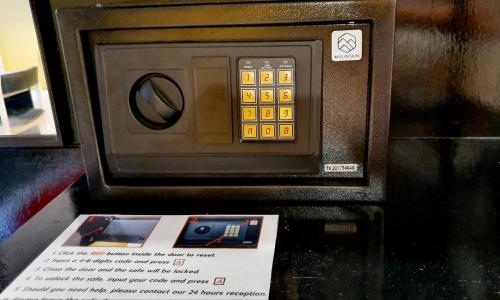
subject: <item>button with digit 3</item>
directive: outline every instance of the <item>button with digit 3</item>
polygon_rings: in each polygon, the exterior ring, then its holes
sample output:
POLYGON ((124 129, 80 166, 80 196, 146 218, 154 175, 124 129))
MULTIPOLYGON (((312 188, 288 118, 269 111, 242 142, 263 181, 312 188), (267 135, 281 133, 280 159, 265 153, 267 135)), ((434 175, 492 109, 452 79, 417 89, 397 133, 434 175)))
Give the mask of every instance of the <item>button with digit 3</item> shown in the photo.
POLYGON ((278 70, 278 83, 281 84, 293 84, 293 71, 291 70, 278 70))

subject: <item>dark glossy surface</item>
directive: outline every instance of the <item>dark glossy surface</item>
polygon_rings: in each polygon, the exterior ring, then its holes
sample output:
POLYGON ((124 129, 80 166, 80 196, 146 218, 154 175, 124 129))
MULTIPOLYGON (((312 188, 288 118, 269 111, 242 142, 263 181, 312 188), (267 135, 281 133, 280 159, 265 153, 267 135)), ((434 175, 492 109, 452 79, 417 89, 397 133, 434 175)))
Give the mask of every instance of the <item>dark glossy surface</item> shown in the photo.
POLYGON ((391 115, 391 128, 390 135, 394 137, 423 137, 500 136, 500 1, 492 0, 465 0, 461 1, 447 0, 398 0, 397 5, 391 115))
POLYGON ((214 202, 186 203, 164 202, 160 203, 143 199, 134 203, 117 202, 106 205, 90 205, 84 180, 80 182, 46 207, 0 246, 1 284, 3 288, 25 267, 80 213, 172 214, 219 213, 280 213, 280 222, 271 289, 273 299, 500 299, 500 224, 498 216, 500 187, 496 183, 500 177, 500 144, 493 140, 392 140, 390 146, 388 201, 385 209, 370 207, 330 207, 298 206, 288 207, 268 205, 242 204, 237 206, 214 202), (334 231, 337 223, 356 224, 356 233, 334 231))
POLYGON ((440 139, 442 140, 407 140, 391 141, 388 190, 388 198, 389 204, 386 209, 385 270, 384 290, 387 299, 500 299, 500 225, 499 214, 500 144, 498 140, 475 139, 467 140, 440 139))
POLYGON ((45 149, 31 150, 1 149, 0 155, 0 242, 5 239, 53 199, 83 175, 83 167, 80 150, 76 149, 45 149))

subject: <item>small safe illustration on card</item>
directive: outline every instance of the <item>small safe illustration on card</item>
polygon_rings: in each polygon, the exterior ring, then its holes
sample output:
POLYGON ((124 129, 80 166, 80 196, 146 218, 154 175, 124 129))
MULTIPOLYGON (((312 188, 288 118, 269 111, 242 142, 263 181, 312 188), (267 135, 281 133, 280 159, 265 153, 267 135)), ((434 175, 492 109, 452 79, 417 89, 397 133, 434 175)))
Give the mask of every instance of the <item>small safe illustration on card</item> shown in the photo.
POLYGON ((189 217, 174 246, 180 248, 184 247, 187 248, 257 248, 263 219, 262 217, 250 217, 245 216, 241 217, 189 217))

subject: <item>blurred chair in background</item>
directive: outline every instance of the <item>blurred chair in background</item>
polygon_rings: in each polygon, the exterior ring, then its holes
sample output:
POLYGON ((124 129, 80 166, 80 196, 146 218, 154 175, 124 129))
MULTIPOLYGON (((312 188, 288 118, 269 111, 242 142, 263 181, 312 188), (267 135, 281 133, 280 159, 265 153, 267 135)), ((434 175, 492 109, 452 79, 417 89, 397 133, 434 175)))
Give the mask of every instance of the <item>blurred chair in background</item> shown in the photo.
POLYGON ((38 78, 38 70, 36 66, 25 70, 14 72, 5 72, 0 69, 0 135, 40 134, 40 126, 43 126, 46 110, 43 106, 42 95, 41 89, 38 78), (31 90, 34 90, 36 97, 36 101, 33 101, 31 90))

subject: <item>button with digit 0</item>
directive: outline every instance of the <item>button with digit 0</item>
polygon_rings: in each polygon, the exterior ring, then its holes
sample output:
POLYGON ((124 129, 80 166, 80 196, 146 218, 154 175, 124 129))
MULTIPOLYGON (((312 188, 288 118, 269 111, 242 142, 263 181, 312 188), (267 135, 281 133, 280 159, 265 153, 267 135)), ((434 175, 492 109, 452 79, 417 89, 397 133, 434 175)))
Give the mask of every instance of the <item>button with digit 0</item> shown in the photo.
POLYGON ((264 123, 262 124, 261 125, 261 131, 260 129, 262 139, 274 139, 276 138, 275 129, 275 124, 272 123, 268 124, 264 123))

